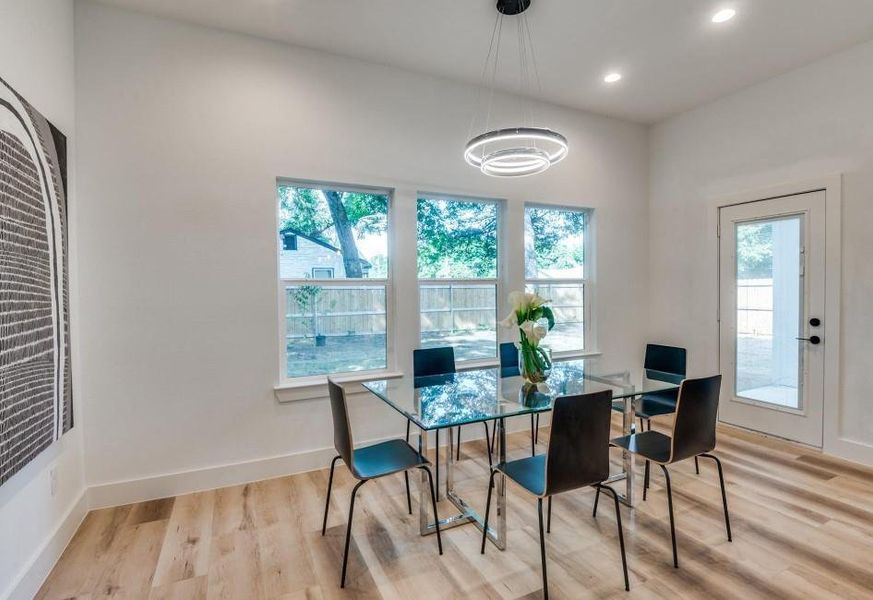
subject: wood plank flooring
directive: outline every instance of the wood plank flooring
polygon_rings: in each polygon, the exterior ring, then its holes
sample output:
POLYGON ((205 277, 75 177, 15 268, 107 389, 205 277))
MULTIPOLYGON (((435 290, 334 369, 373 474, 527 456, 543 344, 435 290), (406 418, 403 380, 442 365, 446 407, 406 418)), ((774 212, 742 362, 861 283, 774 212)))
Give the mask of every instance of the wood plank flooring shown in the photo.
MULTIPOLYGON (((338 466, 326 537, 320 534, 327 470, 90 512, 39 593, 38 599, 103 598, 187 599, 467 598, 508 599, 542 597, 535 501, 508 484, 508 549, 503 553, 488 543, 485 556, 479 555, 480 533, 471 524, 444 532, 444 556, 437 555, 435 538, 418 536, 416 493, 412 516, 408 516, 402 475, 368 483, 358 494, 346 590, 338 587, 349 496, 354 479, 338 466)), ((692 461, 672 467, 680 568, 672 568, 666 499, 659 470, 653 469, 649 499, 633 511, 622 507, 632 591, 624 592, 612 504, 603 501, 597 519, 592 519, 593 490, 583 490, 554 499, 552 530, 547 541, 551 598, 873 598, 873 471, 802 448, 730 428, 720 428, 717 452, 724 462, 734 537, 733 544, 726 541, 716 470, 711 461, 701 459, 701 475, 695 475, 692 461)), ((464 443, 456 480, 462 496, 484 507, 487 465, 484 442, 464 443)), ((520 432, 509 437, 510 459, 529 453, 529 436, 520 432)), ((440 511, 447 516, 451 505, 442 501, 440 511)), ((543 429, 539 452, 545 450, 543 429)))

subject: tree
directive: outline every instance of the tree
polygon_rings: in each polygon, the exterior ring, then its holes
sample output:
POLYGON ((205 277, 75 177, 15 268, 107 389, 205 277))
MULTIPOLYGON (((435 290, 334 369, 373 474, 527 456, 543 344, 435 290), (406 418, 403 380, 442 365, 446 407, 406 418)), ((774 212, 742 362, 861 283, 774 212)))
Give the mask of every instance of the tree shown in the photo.
POLYGON ((743 279, 764 279, 772 277, 773 245, 773 228, 771 223, 745 223, 736 228, 737 266, 737 277, 743 279))
POLYGON ((579 241, 585 225, 585 213, 580 211, 531 208, 526 210, 525 221, 526 247, 525 268, 527 277, 534 278, 544 269, 569 269, 584 263, 584 244, 579 241))
POLYGON ((497 205, 478 202, 450 201, 423 198, 418 200, 417 211, 418 254, 418 275, 424 278, 448 277, 455 278, 493 278, 497 276, 497 205))
POLYGON ((301 233, 339 248, 343 258, 345 273, 348 278, 360 278, 364 275, 357 241, 362 235, 383 233, 387 231, 387 197, 383 195, 288 186, 281 186, 279 190, 281 229, 291 228, 301 233))

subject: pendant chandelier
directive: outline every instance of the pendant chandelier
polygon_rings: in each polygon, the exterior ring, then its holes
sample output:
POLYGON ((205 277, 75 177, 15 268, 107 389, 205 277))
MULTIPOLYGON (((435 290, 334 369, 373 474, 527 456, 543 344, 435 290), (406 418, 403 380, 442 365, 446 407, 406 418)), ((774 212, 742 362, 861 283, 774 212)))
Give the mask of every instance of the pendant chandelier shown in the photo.
MULTIPOLYGON (((520 177, 541 173, 567 156, 568 144, 564 136, 550 129, 534 126, 534 101, 526 101, 528 108, 522 112, 520 126, 490 130, 490 123, 504 21, 514 21, 518 38, 519 84, 521 96, 529 98, 535 90, 541 93, 541 89, 529 27, 525 12, 531 4, 531 0, 497 0, 497 13, 492 32, 491 41, 482 74, 480 89, 485 88, 486 80, 490 77, 490 90, 487 108, 484 112, 484 133, 474 136, 466 145, 464 156, 467 163, 479 169, 486 175, 497 177, 520 177)), ((477 115, 473 115, 469 134, 472 135, 477 115)))

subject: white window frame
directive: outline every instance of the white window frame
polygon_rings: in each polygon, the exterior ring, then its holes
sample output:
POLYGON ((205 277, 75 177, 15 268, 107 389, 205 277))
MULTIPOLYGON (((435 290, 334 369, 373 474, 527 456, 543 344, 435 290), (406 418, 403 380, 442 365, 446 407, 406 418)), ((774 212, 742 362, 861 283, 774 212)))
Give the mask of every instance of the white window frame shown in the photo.
POLYGON ((495 356, 477 359, 456 360, 458 368, 469 369, 481 366, 493 366, 499 358, 499 345, 501 341, 499 319, 499 313, 503 291, 503 248, 505 244, 503 239, 504 233, 504 201, 500 199, 456 194, 439 193, 420 191, 416 194, 415 204, 416 246, 416 269, 415 274, 418 299, 416 326, 417 334, 417 347, 421 347, 422 340, 421 321, 422 308, 421 303, 421 287, 431 285, 454 286, 465 285, 482 286, 493 285, 495 289, 495 356), (470 202, 495 205, 497 215, 497 229, 496 233, 497 249, 497 270, 495 278, 418 278, 417 257, 417 207, 420 199, 434 200, 470 202))
POLYGON ((593 210, 589 208, 556 204, 526 202, 524 205, 523 224, 526 220, 526 212, 528 208, 584 213, 583 244, 584 257, 582 278, 537 278, 531 279, 527 277, 524 249, 521 258, 523 267, 524 283, 525 291, 528 285, 581 285, 583 296, 583 347, 553 353, 554 358, 565 358, 594 353, 596 347, 594 324, 592 320, 594 263, 593 256, 593 210))
POLYGON ((340 379, 347 377, 352 378, 376 378, 382 375, 395 375, 396 358, 394 344, 394 324, 393 320, 395 312, 393 242, 395 221, 394 198, 394 189, 385 187, 348 184, 280 177, 276 181, 276 231, 281 230, 281 220, 278 201, 278 191, 280 187, 295 187, 385 195, 387 199, 387 242, 388 272, 385 278, 363 278, 359 279, 337 278, 326 279, 304 278, 282 279, 281 274, 282 239, 277 235, 276 265, 278 304, 279 388, 309 387, 326 384, 328 377, 340 379), (365 287, 385 286, 386 356, 386 368, 293 377, 287 375, 287 344, 285 296, 287 286, 316 285, 323 287, 346 287, 358 285, 365 287))

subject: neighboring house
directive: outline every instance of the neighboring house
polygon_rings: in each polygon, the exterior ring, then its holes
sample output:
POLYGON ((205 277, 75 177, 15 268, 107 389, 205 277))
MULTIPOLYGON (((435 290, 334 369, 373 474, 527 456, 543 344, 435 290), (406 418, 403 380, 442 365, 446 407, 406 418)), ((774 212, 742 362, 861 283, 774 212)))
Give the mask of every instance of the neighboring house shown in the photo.
MULTIPOLYGON (((287 228, 280 231, 281 244, 280 261, 280 274, 282 279, 323 279, 342 278, 346 277, 343 259, 340 249, 323 240, 291 228, 287 228)), ((368 277, 372 264, 360 258, 364 278, 368 277)))

